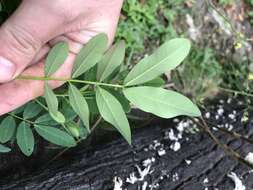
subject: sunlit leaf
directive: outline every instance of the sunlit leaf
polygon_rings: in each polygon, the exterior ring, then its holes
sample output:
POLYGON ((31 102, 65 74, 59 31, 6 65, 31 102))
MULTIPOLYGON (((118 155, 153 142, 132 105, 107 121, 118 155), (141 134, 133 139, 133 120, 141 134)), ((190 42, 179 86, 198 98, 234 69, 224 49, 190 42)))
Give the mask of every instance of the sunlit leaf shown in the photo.
POLYGON ((61 146, 67 147, 71 147, 76 146, 76 142, 72 136, 71 136, 67 133, 59 129, 52 127, 39 125, 35 125, 35 129, 38 134, 46 140, 54 144, 61 146))
POLYGON ((16 137, 17 139, 17 143, 20 149, 26 156, 30 156, 33 152, 34 148, 34 138, 33 133, 30 127, 27 123, 23 122, 21 122, 17 129, 17 133, 16 137))
POLYGON ((188 98, 176 92, 170 90, 166 90, 161 88, 149 87, 134 87, 132 88, 128 88, 123 91, 124 95, 127 97, 130 102, 143 111, 152 113, 160 117, 165 118, 170 118, 175 117, 180 115, 193 116, 199 116, 202 114, 201 113, 197 106, 192 103, 188 98))
POLYGON ((130 72, 127 76, 124 81, 125 86, 130 86, 144 83, 153 79, 159 76, 163 73, 175 68, 177 66, 181 63, 188 54, 190 50, 190 41, 186 39, 180 38, 176 38, 165 43, 160 47, 150 56, 146 57, 139 62, 130 72))
POLYGON ((0 141, 1 143, 5 143, 9 141, 14 135, 16 128, 16 124, 14 118, 10 116, 9 116, 5 118, 4 118, 0 125, 0 141))
POLYGON ((112 74, 115 69, 120 66, 124 59, 125 53, 125 45, 124 41, 121 41, 117 43, 110 48, 103 57, 101 61, 98 64, 97 72, 97 76, 98 80, 102 81, 106 79, 110 74, 112 74))
POLYGON ((76 112, 81 119, 84 124, 87 128, 88 132, 89 130, 89 108, 87 103, 84 97, 83 96, 76 87, 70 84, 69 87, 69 96, 70 104, 75 112, 76 112))
POLYGON ((131 144, 131 132, 129 124, 123 109, 121 105, 117 99, 107 91, 99 87, 98 87, 96 91, 96 99, 98 108, 100 113, 104 120, 108 122, 114 126, 123 136, 126 139, 129 144, 131 144))
POLYGON ((45 75, 48 76, 49 76, 55 73, 65 61, 68 55, 68 44, 65 42, 59 42, 52 48, 48 55, 46 59, 45 70, 45 75))
POLYGON ((97 62, 101 59, 107 47, 108 39, 107 40, 107 35, 103 33, 101 33, 91 39, 81 50, 77 56, 75 61, 74 64, 72 72, 72 78, 76 78, 78 77, 90 69, 94 66, 95 66, 97 62))

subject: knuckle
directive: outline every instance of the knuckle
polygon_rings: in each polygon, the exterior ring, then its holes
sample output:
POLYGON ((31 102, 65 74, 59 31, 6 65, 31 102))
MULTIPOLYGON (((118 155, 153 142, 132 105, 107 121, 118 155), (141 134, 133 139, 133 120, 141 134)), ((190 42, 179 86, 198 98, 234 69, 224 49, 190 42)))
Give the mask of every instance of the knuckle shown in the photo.
POLYGON ((54 2, 52 3, 50 2, 51 6, 50 4, 51 11, 61 19, 65 23, 67 23, 75 19, 78 15, 78 11, 73 11, 73 1, 67 0, 54 0, 54 2))
POLYGON ((13 25, 11 26, 3 26, 4 33, 6 34, 8 41, 6 42, 10 44, 11 50, 18 54, 20 54, 23 56, 31 56, 38 51, 38 50, 41 46, 42 42, 34 37, 33 34, 26 29, 20 26, 17 26, 13 25))

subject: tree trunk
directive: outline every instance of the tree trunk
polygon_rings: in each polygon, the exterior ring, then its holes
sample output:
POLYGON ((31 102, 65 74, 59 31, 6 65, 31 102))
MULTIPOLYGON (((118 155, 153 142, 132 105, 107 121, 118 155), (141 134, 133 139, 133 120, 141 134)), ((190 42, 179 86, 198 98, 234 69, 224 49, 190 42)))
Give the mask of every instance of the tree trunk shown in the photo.
MULTIPOLYGON (((48 164, 53 155, 43 156, 43 152, 36 150, 40 153, 35 157, 28 159, 19 156, 15 157, 10 157, 10 155, 1 156, 1 169, 0 190, 30 189, 29 190, 53 189, 57 190, 62 189, 106 190, 115 189, 113 180, 117 177, 123 181, 122 190, 147 190, 151 189, 172 190, 202 190, 207 189, 212 190, 216 188, 220 190, 230 190, 234 189, 235 184, 227 175, 231 172, 235 172, 238 176, 242 176, 242 183, 249 189, 253 189, 253 174, 249 168, 239 163, 234 159, 226 155, 209 137, 205 132, 199 132, 198 134, 184 133, 183 138, 179 140, 182 149, 175 151, 170 148, 173 141, 168 138, 168 134, 172 128, 177 133, 176 124, 170 120, 162 120, 160 121, 151 123, 148 127, 135 129, 133 133, 133 145, 129 146, 118 134, 111 132, 103 137, 102 141, 92 141, 89 147, 82 145, 67 152, 59 158, 48 164), (142 172, 145 168, 148 174, 144 175, 144 179, 140 179, 140 172, 138 172, 138 167, 142 172), (134 182, 132 176, 132 184, 128 182, 131 174, 134 174, 138 181, 134 182)), ((237 140, 221 132, 215 131, 215 135, 222 141, 240 153, 244 157, 249 151, 253 152, 253 146, 241 140, 237 140)), ((242 114, 239 109, 237 117, 238 122, 233 120, 234 130, 243 134, 248 137, 252 137, 253 131, 252 120, 243 125, 240 121, 242 114)), ((215 120, 210 119, 211 122, 220 122, 215 120)))

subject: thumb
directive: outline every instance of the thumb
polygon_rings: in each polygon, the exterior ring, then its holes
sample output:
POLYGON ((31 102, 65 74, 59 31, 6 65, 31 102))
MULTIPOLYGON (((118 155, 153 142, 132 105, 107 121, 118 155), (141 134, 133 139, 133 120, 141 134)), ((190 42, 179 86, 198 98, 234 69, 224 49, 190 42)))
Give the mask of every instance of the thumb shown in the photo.
POLYGON ((43 5, 43 1, 23 1, 22 3, 16 11, 0 28, 0 83, 7 82, 13 79, 21 73, 31 62, 39 51, 42 46, 48 41, 60 33, 60 25, 64 22, 62 18, 58 15, 54 14, 53 11, 48 10, 48 6, 43 5))

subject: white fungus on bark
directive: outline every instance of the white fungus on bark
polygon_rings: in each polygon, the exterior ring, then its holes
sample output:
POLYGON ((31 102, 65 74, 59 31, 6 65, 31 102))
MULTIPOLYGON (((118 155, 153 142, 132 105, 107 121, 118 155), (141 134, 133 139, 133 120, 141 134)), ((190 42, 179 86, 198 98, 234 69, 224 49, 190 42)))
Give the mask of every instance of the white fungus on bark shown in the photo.
POLYGON ((139 181, 143 181, 146 176, 151 173, 153 172, 151 170, 150 172, 151 165, 148 166, 142 170, 141 169, 137 164, 136 167, 138 172, 138 176, 140 177, 136 177, 135 172, 130 173, 130 175, 126 180, 127 184, 128 183, 134 184, 139 181))
POLYGON ((123 181, 120 177, 115 176, 117 177, 114 177, 113 181, 114 183, 114 189, 112 190, 124 190, 122 189, 123 181))
POLYGON ((186 164, 189 165, 190 165, 192 161, 190 160, 185 160, 186 164))
POLYGON ((232 179, 235 185, 235 186, 234 190, 246 190, 246 188, 243 184, 241 180, 236 174, 237 173, 231 172, 232 173, 228 174, 228 177, 232 179))
POLYGON ((253 164, 253 153, 251 152, 250 152, 246 155, 245 159, 246 161, 252 164, 253 164))
POLYGON ((165 149, 162 148, 158 150, 158 155, 161 156, 165 155, 166 153, 165 149))
POLYGON ((209 182, 209 179, 207 177, 203 180, 203 184, 204 182, 205 184, 209 182))
POLYGON ((173 143, 170 145, 170 147, 171 149, 176 152, 179 150, 180 150, 181 146, 181 144, 177 141, 173 143))
POLYGON ((146 190, 148 186, 148 182, 146 181, 145 181, 142 186, 142 190, 146 190))

